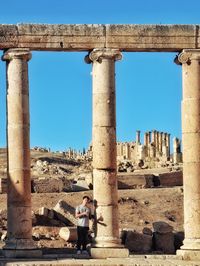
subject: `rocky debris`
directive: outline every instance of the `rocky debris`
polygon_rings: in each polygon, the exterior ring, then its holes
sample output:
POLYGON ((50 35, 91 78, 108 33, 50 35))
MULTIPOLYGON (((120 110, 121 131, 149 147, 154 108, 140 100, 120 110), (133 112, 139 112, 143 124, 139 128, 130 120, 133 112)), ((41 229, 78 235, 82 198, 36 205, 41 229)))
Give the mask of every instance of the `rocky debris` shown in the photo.
POLYGON ((153 239, 154 245, 156 250, 166 254, 174 254, 175 252, 174 240, 173 227, 166 223, 161 221, 153 223, 153 228, 154 232, 153 235, 153 239))
POLYGON ((0 178, 0 193, 7 193, 7 178, 3 177, 4 178, 0 178))
POLYGON ((151 252, 152 248, 152 237, 151 235, 143 234, 133 231, 127 231, 126 236, 125 243, 125 247, 129 249, 130 252, 143 253, 147 253, 151 252))
POLYGON ((35 147, 32 148, 32 150, 42 152, 50 152, 50 148, 47 149, 47 148, 35 146, 35 147))
POLYGON ((56 226, 60 227, 65 226, 65 223, 57 218, 57 216, 53 209, 49 209, 45 207, 41 207, 36 213, 32 212, 32 222, 34 226, 38 225, 43 226, 56 226))
POLYGON ((67 201, 60 200, 53 209, 56 217, 63 222, 68 225, 77 225, 77 219, 75 217, 75 209, 66 202, 67 201))
POLYGON ((79 181, 74 181, 72 187, 72 191, 76 192, 81 191, 85 191, 90 189, 90 187, 89 187, 87 182, 84 180, 77 180, 79 181))
POLYGON ((2 231, 0 237, 2 238, 0 238, 3 243, 6 239, 7 237, 7 231, 2 231))
POLYGON ((77 227, 62 227, 61 229, 60 227, 59 236, 66 241, 71 242, 73 242, 77 240, 77 227))
POLYGON ((63 191, 64 185, 63 186, 63 181, 59 178, 40 178, 36 179, 33 179, 32 182, 32 191, 38 193, 50 193, 59 192, 63 191))
POLYGON ((127 172, 129 173, 134 171, 133 163, 131 161, 125 160, 123 161, 118 162, 118 167, 117 165, 118 169, 118 172, 127 172))
POLYGON ((43 239, 54 240, 59 238, 59 233, 60 227, 46 226, 37 226, 33 227, 33 232, 32 230, 33 238, 38 241, 39 240, 43 239))

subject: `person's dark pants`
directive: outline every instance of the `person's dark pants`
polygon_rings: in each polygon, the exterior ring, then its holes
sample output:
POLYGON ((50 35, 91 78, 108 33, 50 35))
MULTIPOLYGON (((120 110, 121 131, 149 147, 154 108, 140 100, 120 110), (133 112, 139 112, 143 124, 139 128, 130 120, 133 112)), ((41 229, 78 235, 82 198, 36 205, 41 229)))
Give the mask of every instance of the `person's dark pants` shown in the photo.
POLYGON ((85 227, 77 226, 77 233, 78 237, 77 244, 77 250, 81 250, 81 246, 82 246, 82 250, 86 250, 86 246, 88 242, 88 233, 89 227, 85 227))

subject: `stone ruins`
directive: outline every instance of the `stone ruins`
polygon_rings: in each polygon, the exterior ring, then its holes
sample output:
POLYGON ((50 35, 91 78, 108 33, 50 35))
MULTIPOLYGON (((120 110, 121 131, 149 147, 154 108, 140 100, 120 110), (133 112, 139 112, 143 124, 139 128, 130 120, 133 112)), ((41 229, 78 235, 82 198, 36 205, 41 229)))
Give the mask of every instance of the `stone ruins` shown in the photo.
MULTIPOLYGON (((116 158, 117 154, 116 141, 115 70, 115 64, 121 60, 124 52, 178 52, 175 62, 182 65, 183 76, 182 125, 183 157, 184 192, 184 223, 185 237, 183 246, 176 252, 185 259, 200 259, 200 125, 199 111, 200 85, 199 79, 200 71, 200 44, 199 25, 73 25, 16 24, 18 25, 0 25, 0 49, 4 51, 3 59, 7 66, 7 138, 8 160, 8 196, 7 200, 8 222, 8 237, 4 250, 5 257, 26 257, 41 256, 41 250, 36 247, 32 239, 31 200, 30 151, 29 129, 30 125, 29 114, 29 96, 28 63, 32 56, 30 52, 35 50, 46 51, 82 51, 89 52, 84 61, 92 64, 93 102, 93 135, 92 139, 93 147, 93 171, 94 185, 93 196, 97 203, 96 215, 104 220, 98 226, 94 246, 90 251, 93 258, 108 257, 128 257, 128 250, 121 245, 119 234, 117 185, 116 174, 117 165, 116 158)), ((168 156, 168 151, 165 147, 164 155, 168 156)), ((148 149, 149 153, 153 153, 153 149, 148 149)))
MULTIPOLYGON (((142 145, 140 132, 139 129, 136 133, 136 140, 132 142, 116 142, 117 156, 117 161, 121 162, 125 160, 131 161, 133 164, 137 164, 143 166, 146 162, 146 167, 151 168, 156 167, 165 166, 167 162, 172 162, 170 163, 177 164, 182 163, 181 140, 175 137, 173 139, 173 151, 171 155, 170 150, 170 133, 160 132, 155 130, 147 132, 145 132, 144 137, 144 141, 142 145)), ((74 149, 69 149, 64 153, 67 158, 73 159, 77 159, 92 160, 93 155, 92 150, 92 144, 90 144, 88 149, 81 152, 74 149)))

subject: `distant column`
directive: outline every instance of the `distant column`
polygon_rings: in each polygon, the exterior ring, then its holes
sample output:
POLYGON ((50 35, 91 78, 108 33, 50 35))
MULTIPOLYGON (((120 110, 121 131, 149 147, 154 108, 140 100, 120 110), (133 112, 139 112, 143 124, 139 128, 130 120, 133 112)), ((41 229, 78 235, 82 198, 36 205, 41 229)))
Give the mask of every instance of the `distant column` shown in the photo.
POLYGON ((188 258, 200 260, 200 177, 200 106, 200 50, 189 50, 185 49, 177 58, 182 65, 183 92, 182 109, 182 130, 183 152, 183 169, 184 191, 184 223, 185 237, 181 251, 177 252, 188 258))
POLYGON ((166 143, 168 156, 169 160, 170 158, 170 134, 167 134, 166 137, 166 143))
POLYGON ((148 132, 145 132, 144 135, 144 146, 148 146, 148 142, 149 138, 148 136, 148 132))
POLYGON ((93 77, 93 170, 94 198, 97 203, 97 210, 96 208, 97 218, 102 220, 96 225, 98 226, 94 246, 97 247, 106 247, 108 248, 120 246, 119 229, 118 199, 116 169, 116 130, 115 85, 115 61, 122 58, 121 52, 117 50, 105 49, 95 49, 89 54, 89 58, 93 63, 93 71, 92 69, 93 77))
POLYGON ((137 130, 136 133, 136 143, 140 144, 140 130, 137 130))
POLYGON ((10 49, 4 53, 3 60, 7 61, 7 147, 8 151, 7 155, 8 165, 7 175, 8 177, 8 190, 7 197, 8 227, 6 244, 4 248, 5 256, 16 257, 21 254, 21 256, 32 255, 31 251, 36 248, 36 247, 32 239, 32 228, 31 205, 31 190, 30 167, 30 152, 29 129, 30 125, 29 116, 29 99, 28 76, 28 61, 31 57, 29 50, 23 49, 10 49))
POLYGON ((159 152, 162 153, 162 140, 163 132, 159 132, 159 152))
POLYGON ((173 138, 173 163, 176 163, 174 164, 181 162, 181 151, 180 147, 181 143, 180 145, 180 140, 177 138, 173 138))

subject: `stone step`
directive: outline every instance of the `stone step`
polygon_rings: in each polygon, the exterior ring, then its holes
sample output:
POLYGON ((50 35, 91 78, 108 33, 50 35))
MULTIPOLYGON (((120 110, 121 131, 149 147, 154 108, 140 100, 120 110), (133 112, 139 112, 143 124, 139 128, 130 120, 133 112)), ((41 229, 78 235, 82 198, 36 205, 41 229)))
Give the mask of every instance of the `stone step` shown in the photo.
POLYGON ((91 259, 81 257, 84 255, 79 255, 79 259, 74 257, 62 259, 56 258, 58 259, 50 258, 43 258, 39 260, 31 259, 11 259, 7 260, 3 259, 0 259, 0 266, 17 266, 21 265, 26 266, 43 266, 47 265, 56 266, 69 266, 73 265, 82 266, 105 266, 103 265, 122 266, 200 266, 200 261, 186 261, 180 260, 178 256, 150 255, 137 255, 126 258, 91 259), (144 257, 147 256, 147 258, 144 257))

